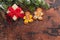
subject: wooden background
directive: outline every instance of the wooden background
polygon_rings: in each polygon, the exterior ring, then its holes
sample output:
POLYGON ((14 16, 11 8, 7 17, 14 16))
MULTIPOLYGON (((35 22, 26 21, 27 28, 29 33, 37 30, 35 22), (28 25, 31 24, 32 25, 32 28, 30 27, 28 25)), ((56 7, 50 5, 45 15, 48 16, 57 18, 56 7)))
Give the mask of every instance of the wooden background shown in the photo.
MULTIPOLYGON (((21 19, 18 21, 11 23, 13 24, 8 24, 4 22, 3 21, 1 17, 0 18, 1 19, 0 22, 0 40, 60 40, 60 36, 58 34, 57 36, 49 35, 50 34, 46 33, 46 30, 48 32, 50 31, 46 29, 49 28, 56 28, 60 27, 60 3, 59 5, 60 1, 60 0, 55 0, 52 2, 48 0, 45 1, 48 3, 50 3, 52 8, 51 8, 48 10, 43 10, 44 14, 43 18, 45 19, 43 21, 39 21, 37 20, 33 22, 26 25, 24 25, 22 19, 21 19)), ((59 32, 60 34, 60 30, 56 30, 59 32)))

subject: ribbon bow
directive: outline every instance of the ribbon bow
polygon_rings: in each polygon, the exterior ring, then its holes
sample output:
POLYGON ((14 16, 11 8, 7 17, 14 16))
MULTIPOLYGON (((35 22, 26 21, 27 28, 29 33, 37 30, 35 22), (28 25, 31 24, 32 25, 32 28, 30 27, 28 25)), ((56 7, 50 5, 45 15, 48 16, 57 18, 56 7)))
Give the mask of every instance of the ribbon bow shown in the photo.
POLYGON ((7 15, 11 17, 12 19, 14 15, 15 16, 18 18, 23 18, 24 16, 22 9, 19 7, 15 9, 17 10, 15 10, 11 7, 9 7, 8 10, 9 11, 7 15))

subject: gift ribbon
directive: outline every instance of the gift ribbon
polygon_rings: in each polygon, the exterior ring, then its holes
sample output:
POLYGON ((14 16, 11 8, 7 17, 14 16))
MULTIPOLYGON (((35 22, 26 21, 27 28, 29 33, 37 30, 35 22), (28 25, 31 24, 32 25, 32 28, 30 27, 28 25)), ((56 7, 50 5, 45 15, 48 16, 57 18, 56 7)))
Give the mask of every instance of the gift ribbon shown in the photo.
POLYGON ((18 7, 18 9, 17 7, 15 11, 12 7, 9 7, 8 10, 10 11, 7 15, 11 17, 11 19, 14 15, 18 18, 23 18, 25 16, 23 15, 25 14, 21 13, 22 9, 18 7))

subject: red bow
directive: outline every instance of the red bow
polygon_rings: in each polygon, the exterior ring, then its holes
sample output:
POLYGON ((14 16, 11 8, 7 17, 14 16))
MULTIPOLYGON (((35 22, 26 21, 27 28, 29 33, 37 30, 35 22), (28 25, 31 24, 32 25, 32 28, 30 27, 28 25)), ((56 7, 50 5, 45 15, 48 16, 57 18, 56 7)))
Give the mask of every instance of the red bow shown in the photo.
POLYGON ((20 12, 23 10, 19 7, 15 10, 11 7, 9 7, 8 10, 10 11, 7 15, 11 17, 11 19, 14 15, 18 18, 23 18, 24 16, 24 14, 20 12))

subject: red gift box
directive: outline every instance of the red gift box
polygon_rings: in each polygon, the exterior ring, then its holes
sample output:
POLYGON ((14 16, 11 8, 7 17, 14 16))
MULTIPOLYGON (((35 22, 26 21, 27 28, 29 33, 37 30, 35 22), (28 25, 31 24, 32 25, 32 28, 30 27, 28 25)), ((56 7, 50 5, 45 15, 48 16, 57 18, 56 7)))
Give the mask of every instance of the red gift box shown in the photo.
POLYGON ((8 16, 14 20, 17 20, 19 18, 23 18, 24 17, 24 13, 22 9, 15 4, 13 6, 8 8, 7 15, 8 16))

